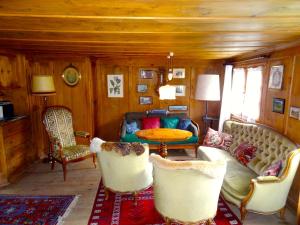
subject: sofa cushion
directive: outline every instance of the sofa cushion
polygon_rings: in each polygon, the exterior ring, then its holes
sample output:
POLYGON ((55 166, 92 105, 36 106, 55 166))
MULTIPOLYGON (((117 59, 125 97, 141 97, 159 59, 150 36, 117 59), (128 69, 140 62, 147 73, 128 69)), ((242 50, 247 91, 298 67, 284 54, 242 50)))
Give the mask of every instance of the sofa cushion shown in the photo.
POLYGON ((214 161, 217 160, 234 161, 236 160, 230 153, 224 150, 223 150, 216 148, 205 146, 199 146, 198 151, 198 157, 202 160, 214 161))
POLYGON ((182 119, 184 118, 180 119, 178 125, 177 124, 177 129, 187 130, 191 123, 191 119, 182 119))
POLYGON ((170 128, 174 129, 178 127, 177 126, 179 122, 179 118, 177 117, 165 117, 161 119, 162 127, 165 128, 170 128))
POLYGON ((216 131, 210 128, 209 128, 206 135, 204 139, 203 145, 213 147, 222 149, 227 150, 229 150, 229 148, 232 142, 232 136, 228 134, 216 131))
POLYGON ((254 158, 257 148, 251 144, 250 144, 247 142, 243 142, 235 149, 234 154, 238 161, 243 164, 246 165, 254 158))
POLYGON ((134 122, 126 123, 126 133, 130 134, 134 133, 139 130, 140 130, 138 127, 137 123, 136 121, 132 121, 134 122))
POLYGON ((160 118, 158 117, 151 117, 147 118, 143 118, 142 121, 142 129, 147 129, 160 128, 160 118))
MULTIPOLYGON (((158 142, 148 140, 140 139, 134 134, 126 134, 125 136, 121 137, 121 141, 124 142, 138 142, 152 144, 161 144, 158 142)), ((183 144, 194 144, 198 143, 198 138, 197 136, 193 136, 188 139, 183 141, 169 142, 165 143, 168 145, 183 144)))
POLYGON ((263 176, 278 176, 282 168, 282 160, 279 160, 279 161, 272 164, 264 171, 263 176))

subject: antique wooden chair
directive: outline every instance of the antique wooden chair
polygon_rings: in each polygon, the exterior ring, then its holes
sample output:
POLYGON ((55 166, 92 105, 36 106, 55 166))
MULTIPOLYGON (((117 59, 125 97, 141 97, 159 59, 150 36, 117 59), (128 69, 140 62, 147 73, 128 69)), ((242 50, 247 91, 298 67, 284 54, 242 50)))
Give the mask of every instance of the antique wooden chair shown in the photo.
POLYGON ((49 158, 51 162, 51 169, 54 169, 55 162, 58 162, 62 164, 64 176, 64 182, 66 179, 66 175, 67 173, 66 164, 81 161, 87 158, 92 157, 95 168, 96 166, 95 161, 96 155, 90 152, 90 148, 86 145, 77 145, 76 141, 75 136, 86 138, 90 138, 90 133, 83 131, 74 131, 73 129, 72 114, 71 110, 66 107, 62 106, 52 106, 45 109, 42 116, 43 123, 48 134, 50 142, 49 158))

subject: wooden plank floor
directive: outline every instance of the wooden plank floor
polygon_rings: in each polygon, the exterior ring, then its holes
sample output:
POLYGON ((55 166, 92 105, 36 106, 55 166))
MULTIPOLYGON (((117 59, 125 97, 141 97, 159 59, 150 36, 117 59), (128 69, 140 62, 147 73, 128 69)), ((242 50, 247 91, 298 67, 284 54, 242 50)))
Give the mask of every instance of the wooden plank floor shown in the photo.
MULTIPOLYGON (((101 175, 98 168, 95 170, 90 160, 86 160, 81 162, 68 165, 68 175, 66 183, 63 180, 62 168, 58 163, 54 171, 50 171, 50 165, 41 162, 33 164, 26 172, 23 177, 19 182, 0 189, 0 194, 40 195, 80 195, 78 202, 65 221, 64 225, 86 225, 88 221, 93 204, 95 196, 100 180, 101 175)), ((250 213, 248 214, 244 225, 296 225, 296 215, 289 210, 286 213, 286 218, 284 221, 280 220, 278 215, 267 216, 250 213)), ((172 154, 171 159, 189 159, 190 155, 180 156, 181 153, 177 154, 172 154)), ((239 210, 234 206, 230 205, 233 211, 239 216, 239 210)))

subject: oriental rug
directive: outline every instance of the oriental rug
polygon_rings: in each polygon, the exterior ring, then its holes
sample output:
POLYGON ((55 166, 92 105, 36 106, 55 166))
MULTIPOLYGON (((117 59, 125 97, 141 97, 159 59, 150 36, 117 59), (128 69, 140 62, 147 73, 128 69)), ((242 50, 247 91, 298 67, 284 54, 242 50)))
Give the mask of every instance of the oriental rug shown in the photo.
POLYGON ((8 195, 0 195, 0 224, 6 224, 4 225, 12 224, 19 225, 23 224, 46 225, 52 225, 61 224, 63 219, 68 215, 71 209, 76 203, 78 197, 74 195, 56 196, 30 196, 8 195))
MULTIPOLYGON (((154 206, 153 193, 152 188, 150 188, 140 193, 139 192, 137 206, 134 205, 134 197, 130 194, 115 194, 110 192, 109 199, 105 201, 104 190, 102 184, 100 184, 98 190, 88 224, 89 225, 164 225, 165 223, 163 219, 160 215, 156 210, 154 206)), ((218 208, 217 213, 213 223, 215 225, 240 225, 242 224, 234 213, 230 209, 223 199, 220 197, 218 204, 218 208)), ((177 223, 172 223, 172 225, 177 225, 177 223)))

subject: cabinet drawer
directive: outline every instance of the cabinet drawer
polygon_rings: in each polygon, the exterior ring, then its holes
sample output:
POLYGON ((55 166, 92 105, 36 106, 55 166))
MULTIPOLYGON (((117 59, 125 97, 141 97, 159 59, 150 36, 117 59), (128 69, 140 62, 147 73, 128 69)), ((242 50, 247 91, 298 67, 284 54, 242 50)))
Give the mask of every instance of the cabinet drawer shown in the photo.
POLYGON ((4 140, 7 137, 14 135, 18 133, 25 132, 23 131, 29 132, 30 128, 30 122, 28 118, 25 118, 23 119, 9 123, 5 124, 3 127, 3 134, 4 140), (27 130, 29 131, 26 131, 27 130))
POLYGON ((14 148, 14 147, 27 142, 31 140, 30 139, 31 135, 29 131, 25 131, 27 132, 18 133, 12 136, 9 136, 4 139, 4 145, 6 149, 14 148))
POLYGON ((13 155, 12 158, 10 158, 7 170, 8 174, 8 176, 10 176, 14 174, 18 171, 20 171, 24 168, 26 161, 25 155, 21 152, 17 152, 19 153, 13 155))

